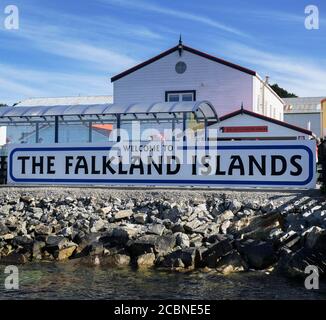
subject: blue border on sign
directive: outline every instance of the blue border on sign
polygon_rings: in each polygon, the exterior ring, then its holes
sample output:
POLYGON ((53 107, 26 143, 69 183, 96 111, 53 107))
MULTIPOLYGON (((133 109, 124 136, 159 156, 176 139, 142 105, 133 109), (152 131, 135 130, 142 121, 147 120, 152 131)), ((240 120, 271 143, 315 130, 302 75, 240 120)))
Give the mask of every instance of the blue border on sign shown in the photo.
MULTIPOLYGON (((13 156, 15 152, 22 151, 63 151, 104 150, 110 150, 115 148, 109 147, 61 147, 33 148, 16 148, 11 151, 9 158, 9 175, 13 182, 31 182, 46 183, 50 182, 55 183, 78 183, 101 184, 119 183, 124 184, 174 184, 181 185, 179 184, 202 185, 220 185, 224 184, 233 185, 246 185, 269 186, 279 186, 283 185, 290 186, 304 186, 311 182, 313 175, 314 166, 313 161, 313 153, 309 147, 302 145, 277 145, 255 146, 246 145, 248 146, 217 146, 216 150, 230 150, 235 149, 239 150, 258 149, 301 149, 306 150, 309 156, 309 177, 304 181, 263 181, 241 180, 181 180, 144 179, 54 179, 18 179, 13 176, 12 171, 13 156)), ((180 148, 185 150, 198 149, 203 149, 208 150, 210 146, 200 147, 189 147, 185 146, 180 148)))

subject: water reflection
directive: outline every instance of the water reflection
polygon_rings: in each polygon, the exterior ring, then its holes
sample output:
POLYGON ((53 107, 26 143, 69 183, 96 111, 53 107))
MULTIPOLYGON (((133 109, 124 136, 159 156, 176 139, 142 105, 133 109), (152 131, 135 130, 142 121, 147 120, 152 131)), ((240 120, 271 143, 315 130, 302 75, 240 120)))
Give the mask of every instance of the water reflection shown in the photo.
MULTIPOLYGON (((2 271, 0 277, 0 299, 215 299, 326 299, 326 287, 321 283, 319 291, 310 291, 305 289, 302 281, 295 281, 272 275, 257 272, 237 274, 224 276, 211 272, 200 272, 176 273, 150 270, 146 271, 138 271, 131 269, 112 269, 100 267, 89 267, 66 263, 44 263, 40 264, 30 264, 19 267, 20 273, 20 289, 16 291, 8 291, 4 289, 4 275, 2 271)), ((5 268, 0 266, 0 271, 5 268)))

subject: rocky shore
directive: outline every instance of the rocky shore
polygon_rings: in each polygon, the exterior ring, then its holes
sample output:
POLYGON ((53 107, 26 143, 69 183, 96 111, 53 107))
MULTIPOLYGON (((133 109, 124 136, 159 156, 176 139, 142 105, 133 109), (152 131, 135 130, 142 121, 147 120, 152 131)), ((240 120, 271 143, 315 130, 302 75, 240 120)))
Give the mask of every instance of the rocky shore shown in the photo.
POLYGON ((65 188, 0 188, 0 264, 10 264, 27 263, 31 261, 67 261, 90 265, 100 265, 110 267, 160 268, 179 271, 196 269, 211 270, 225 274, 251 270, 265 270, 269 272, 278 272, 290 276, 303 276, 306 265, 317 265, 322 276, 326 269, 326 199, 320 195, 318 191, 234 191, 155 189, 65 188))

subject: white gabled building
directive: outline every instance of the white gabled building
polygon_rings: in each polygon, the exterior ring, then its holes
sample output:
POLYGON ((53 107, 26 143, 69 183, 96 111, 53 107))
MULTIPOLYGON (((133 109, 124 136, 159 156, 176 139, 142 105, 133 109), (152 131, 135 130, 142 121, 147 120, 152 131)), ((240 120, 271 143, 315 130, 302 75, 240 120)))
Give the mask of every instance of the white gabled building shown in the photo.
POLYGON ((217 138, 219 140, 307 140, 311 139, 315 136, 311 131, 285 122, 269 117, 244 109, 240 109, 225 115, 219 118, 219 122, 213 125, 209 126, 209 129, 218 129, 217 138))
POLYGON ((142 63, 111 78, 113 83, 114 103, 125 105, 132 103, 148 102, 209 100, 213 105, 220 116, 239 109, 242 104, 245 109, 283 121, 283 110, 284 102, 258 74, 254 71, 238 65, 207 54, 184 45, 180 41, 178 45, 142 63))

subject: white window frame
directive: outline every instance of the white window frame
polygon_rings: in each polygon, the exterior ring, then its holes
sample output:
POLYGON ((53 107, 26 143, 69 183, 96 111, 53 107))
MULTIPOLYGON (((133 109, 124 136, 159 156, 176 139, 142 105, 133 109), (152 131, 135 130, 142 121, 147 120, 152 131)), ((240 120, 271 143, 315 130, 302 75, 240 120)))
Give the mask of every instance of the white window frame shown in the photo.
POLYGON ((181 90, 179 91, 167 91, 165 92, 165 96, 166 102, 180 102, 184 101, 183 99, 183 95, 187 94, 191 94, 192 95, 192 99, 190 100, 185 100, 188 101, 196 101, 196 91, 194 90, 181 90), (170 101, 170 96, 178 96, 178 101, 170 101))

